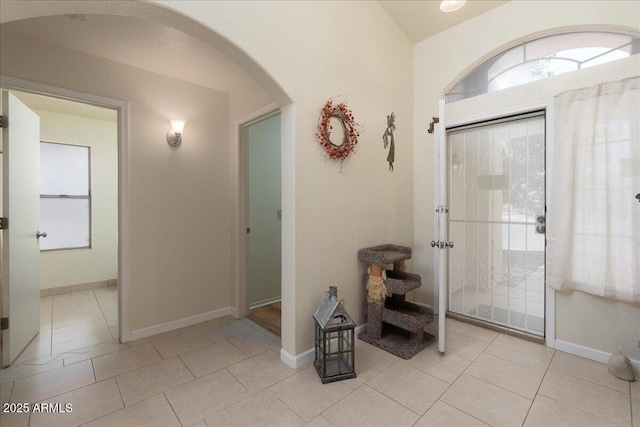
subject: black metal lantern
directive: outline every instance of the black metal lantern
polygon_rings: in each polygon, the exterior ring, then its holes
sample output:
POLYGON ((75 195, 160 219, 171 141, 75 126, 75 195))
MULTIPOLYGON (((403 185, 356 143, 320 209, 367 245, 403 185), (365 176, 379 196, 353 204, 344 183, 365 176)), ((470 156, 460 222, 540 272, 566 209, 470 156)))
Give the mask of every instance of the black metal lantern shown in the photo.
POLYGON ((337 287, 330 286, 329 291, 313 316, 315 321, 315 358, 314 365, 323 383, 337 381, 356 377, 355 368, 355 351, 354 332, 355 324, 337 298, 337 287))

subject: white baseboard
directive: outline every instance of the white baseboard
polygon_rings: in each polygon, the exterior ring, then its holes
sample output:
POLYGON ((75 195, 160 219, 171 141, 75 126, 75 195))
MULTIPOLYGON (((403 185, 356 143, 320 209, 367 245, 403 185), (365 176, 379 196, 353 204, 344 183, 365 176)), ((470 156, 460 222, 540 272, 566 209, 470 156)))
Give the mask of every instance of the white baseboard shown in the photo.
MULTIPOLYGON (((286 351, 282 348, 280 353, 281 357, 281 361, 291 368, 296 369, 310 362, 314 361, 315 355, 315 348, 311 348, 297 355, 293 356, 286 351)), ((356 327, 354 330, 355 337, 353 338, 357 339, 358 333, 366 327, 366 323, 356 327)))
POLYGON ((211 320, 225 316, 230 315, 233 309, 229 307, 224 308, 203 313, 189 317, 136 330, 129 333, 128 340, 131 341, 147 337, 185 327, 197 324, 206 321, 211 320))
POLYGON ((281 361, 291 368, 296 369, 308 363, 313 361, 315 356, 315 349, 313 348, 309 349, 306 351, 295 356, 290 355, 289 353, 282 348, 280 353, 281 361))
POLYGON ((260 301, 253 304, 250 304, 249 308, 250 310, 264 306, 276 303, 281 301, 281 297, 275 297, 277 298, 273 298, 265 300, 260 301))
MULTIPOLYGON (((555 349, 564 352, 606 364, 612 353, 609 353, 580 345, 560 340, 555 340, 555 349)), ((633 368, 635 372, 640 372, 640 361, 636 360, 630 359, 633 368)))

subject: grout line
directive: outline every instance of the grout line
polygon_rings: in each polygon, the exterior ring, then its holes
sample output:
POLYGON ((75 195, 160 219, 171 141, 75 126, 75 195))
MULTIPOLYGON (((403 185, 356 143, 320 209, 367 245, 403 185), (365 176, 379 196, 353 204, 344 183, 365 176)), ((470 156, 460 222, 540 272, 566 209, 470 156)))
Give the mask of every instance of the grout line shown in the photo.
MULTIPOLYGON (((591 383, 592 384, 609 389, 609 390, 624 394, 627 394, 617 389, 608 386, 594 381, 590 379, 585 378, 574 375, 568 372, 565 372, 551 367, 551 364, 556 355, 557 352, 562 352, 560 353, 572 355, 570 353, 566 353, 559 350, 554 350, 554 355, 551 361, 550 361, 548 369, 563 374, 568 375, 574 378, 591 383)), ((594 361, 592 362, 601 363, 604 367, 607 364, 603 363, 594 361)), ((629 387, 629 394, 631 394, 630 385, 629 387)), ((579 355, 575 357, 580 357, 579 355)), ((590 360, 589 358, 585 360, 590 360)), ((546 371, 545 374, 546 376, 546 371)))
POLYGON ((182 427, 184 425, 177 414, 166 394, 166 392, 165 390, 162 394, 172 410, 176 418, 182 427))
MULTIPOLYGON (((181 357, 183 355, 177 355, 178 358, 183 364, 187 369, 192 376, 193 376, 196 381, 199 377, 196 376, 181 357)), ((210 375, 208 374, 204 374, 203 377, 207 375, 210 375)), ((183 354, 187 354, 189 353, 185 353, 183 354)), ((193 350, 196 351, 198 350, 193 350)), ((215 370, 214 372, 216 372, 215 370)))
POLYGON ((302 420, 303 424, 303 425, 308 423, 310 422, 318 416, 322 414, 321 413, 313 417, 311 420, 307 421, 299 414, 292 408, 283 401, 277 394, 270 390, 268 389, 272 386, 270 386, 265 389, 264 390, 271 394, 273 396, 279 401, 288 409, 301 420, 302 420))
POLYGON ((550 368, 552 360, 555 356, 556 352, 555 349, 553 355, 550 360, 546 370, 536 390, 534 397, 531 402, 528 409, 522 424, 523 426, 526 421, 532 408, 534 402, 539 394, 540 389, 543 382, 550 368))

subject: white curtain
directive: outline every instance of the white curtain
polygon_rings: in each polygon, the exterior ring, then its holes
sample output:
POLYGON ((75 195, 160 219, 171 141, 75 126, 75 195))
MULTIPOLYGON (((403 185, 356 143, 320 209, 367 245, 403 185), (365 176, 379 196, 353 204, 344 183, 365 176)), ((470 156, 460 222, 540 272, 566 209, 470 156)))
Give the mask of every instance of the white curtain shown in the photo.
POLYGON ((547 260, 547 283, 558 290, 574 289, 597 295, 633 302, 640 302, 640 200, 636 199, 636 194, 640 193, 640 76, 617 82, 612 82, 561 94, 555 100, 553 163, 551 169, 551 184, 547 220, 548 255, 547 260))

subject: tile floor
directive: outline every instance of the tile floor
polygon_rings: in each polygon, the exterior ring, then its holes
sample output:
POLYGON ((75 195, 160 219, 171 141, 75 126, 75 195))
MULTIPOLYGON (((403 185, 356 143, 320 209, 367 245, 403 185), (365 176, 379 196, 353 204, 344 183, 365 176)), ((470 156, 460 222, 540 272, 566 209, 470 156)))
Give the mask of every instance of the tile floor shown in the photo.
POLYGON ((640 427, 640 382, 628 383, 610 375, 605 365, 447 318, 447 354, 441 357, 433 345, 407 362, 361 341, 356 341, 356 379, 322 385, 312 365, 293 370, 279 361, 279 338, 246 319, 222 318, 121 345, 114 338, 113 320, 103 309, 115 301, 113 290, 96 290, 42 299, 43 331, 14 365, 0 372, 0 402, 38 402, 72 404, 72 413, 0 414, 1 427, 20 426, 264 426, 405 426, 617 426, 640 427), (68 313, 78 313, 76 320, 68 313))

